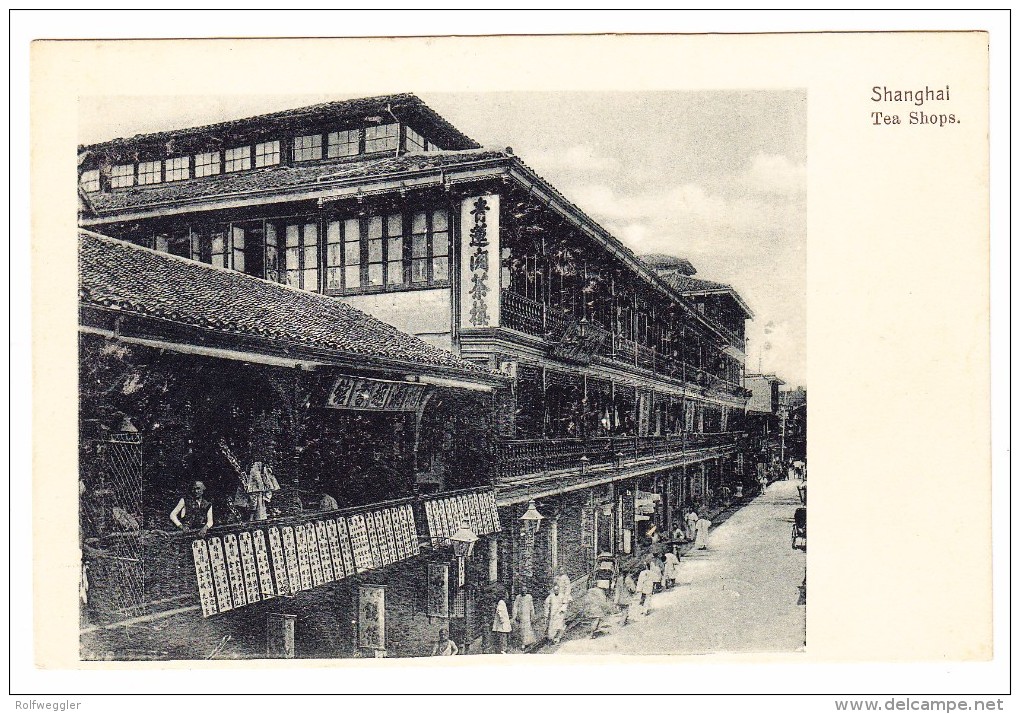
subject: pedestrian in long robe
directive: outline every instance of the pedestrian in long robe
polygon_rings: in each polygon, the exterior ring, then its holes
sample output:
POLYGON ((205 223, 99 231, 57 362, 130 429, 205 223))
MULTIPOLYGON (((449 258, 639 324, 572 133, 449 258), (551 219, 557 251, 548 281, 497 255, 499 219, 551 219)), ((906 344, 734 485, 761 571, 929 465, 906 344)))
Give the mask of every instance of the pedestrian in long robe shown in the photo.
POLYGON ((634 576, 630 573, 619 575, 616 588, 616 603, 621 609, 623 613, 623 618, 622 625, 626 625, 633 614, 636 613, 637 602, 639 598, 636 582, 634 576))
POLYGON ((535 617, 534 600, 529 591, 516 596, 513 603, 512 624, 517 635, 517 643, 521 650, 529 647, 537 642, 537 637, 535 633, 533 624, 535 617))
POLYGON ((555 644, 559 643, 565 628, 565 621, 567 608, 567 604, 562 596, 558 585, 554 585, 551 591, 545 600, 546 634, 548 640, 555 644))
POLYGON ((694 510, 690 510, 685 517, 685 521, 687 528, 687 541, 693 541, 695 537, 695 532, 696 524, 699 518, 698 514, 694 510))
POLYGON ((561 570, 561 574, 556 579, 556 583, 559 587, 560 595, 564 602, 568 603, 573 600, 572 593, 572 584, 570 579, 565 570, 561 570))
POLYGON ((496 605, 491 630, 493 634, 494 648, 495 653, 502 654, 506 654, 508 650, 508 642, 509 634, 512 630, 510 617, 505 598, 501 596, 496 605))
POLYGON ((674 587, 678 578, 680 565, 680 561, 674 553, 671 551, 665 554, 663 573, 664 587, 668 589, 674 587))
POLYGON ((646 564, 638 575, 636 586, 638 602, 638 608, 637 612, 647 616, 650 604, 650 600, 654 590, 654 585, 653 576, 647 564, 646 564))
POLYGON ((695 527, 695 549, 703 550, 707 548, 707 542, 710 528, 712 524, 711 521, 705 518, 699 518, 695 527))
POLYGON ((653 592, 661 591, 663 579, 663 573, 662 566, 657 555, 653 555, 650 559, 648 565, 648 569, 650 573, 650 577, 652 582, 653 592))

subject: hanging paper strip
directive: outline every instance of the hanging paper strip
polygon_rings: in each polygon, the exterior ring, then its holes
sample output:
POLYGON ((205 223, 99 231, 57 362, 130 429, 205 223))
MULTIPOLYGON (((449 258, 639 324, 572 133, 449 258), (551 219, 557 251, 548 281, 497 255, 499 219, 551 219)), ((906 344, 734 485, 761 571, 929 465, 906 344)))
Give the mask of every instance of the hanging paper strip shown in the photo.
POLYGON ((402 561, 409 557, 405 547, 405 538, 402 524, 400 518, 400 512, 398 508, 388 509, 385 517, 391 525, 390 532, 393 538, 392 545, 395 551, 397 558, 402 561))
POLYGON ((299 569, 299 562, 293 529, 289 526, 282 527, 282 534, 290 594, 295 594, 301 590, 301 581, 299 569))
POLYGON ((314 524, 310 522, 304 525, 305 539, 310 567, 313 587, 317 587, 323 584, 323 577, 317 539, 314 524))
POLYGON ((388 565, 394 561, 389 551, 384 522, 381 511, 375 511, 372 515, 375 522, 378 546, 381 559, 382 566, 388 565))
POLYGON ((338 528, 336 520, 330 519, 325 522, 325 525, 329 543, 329 547, 334 566, 334 574, 337 581, 347 576, 347 572, 344 563, 341 547, 338 528))
POLYGON ((359 515, 352 515, 349 520, 349 528, 354 558, 357 572, 363 572, 373 568, 373 561, 365 520, 363 516, 359 515))
POLYGON ((217 537, 208 538, 210 560, 213 576, 213 581, 218 603, 218 608, 220 612, 230 611, 233 607, 230 595, 230 587, 221 540, 217 537))
POLYGON ((307 590, 312 588, 312 580, 306 536, 303 526, 299 525, 294 528, 294 536, 296 543, 297 556, 299 568, 300 586, 302 590, 307 590))
POLYGON ((434 502, 429 501, 424 504, 429 537, 434 540, 439 526, 434 502))
POLYGON ((268 529, 270 548, 270 552, 277 593, 281 595, 290 595, 294 592, 290 587, 288 572, 287 561, 285 555, 285 550, 279 529, 274 526, 268 529))
POLYGON ((354 540, 351 533, 350 522, 347 518, 337 518, 336 521, 338 530, 338 534, 345 571, 348 577, 356 575, 358 571, 357 562, 354 549, 354 540))
POLYGON ((253 542, 259 582, 263 599, 268 599, 275 596, 268 552, 264 532, 259 530, 253 532, 253 542))
POLYGON ((417 528, 414 516, 414 511, 412 505, 404 505, 405 520, 411 547, 411 554, 417 557, 420 553, 420 545, 417 528))
POLYGON ((373 568, 380 568, 383 564, 378 542, 378 535, 375 520, 372 513, 365 513, 364 518, 366 525, 366 532, 370 550, 370 554, 373 568))
POLYGON ((226 534, 223 539, 223 544, 233 604, 235 608, 242 607, 247 604, 236 534, 226 534))
POLYGON ((330 549, 326 527, 324 521, 316 521, 315 526, 316 538, 319 548, 322 571, 324 581, 328 583, 336 580, 332 562, 332 555, 330 549))
POLYGON ((192 542, 192 549, 199 595, 204 618, 218 613, 212 573, 209 557, 208 547, 206 541, 201 539, 197 539, 192 542))
POLYGON ((249 604, 260 601, 261 599, 251 533, 242 531, 238 536, 242 570, 244 581, 246 598, 249 604))

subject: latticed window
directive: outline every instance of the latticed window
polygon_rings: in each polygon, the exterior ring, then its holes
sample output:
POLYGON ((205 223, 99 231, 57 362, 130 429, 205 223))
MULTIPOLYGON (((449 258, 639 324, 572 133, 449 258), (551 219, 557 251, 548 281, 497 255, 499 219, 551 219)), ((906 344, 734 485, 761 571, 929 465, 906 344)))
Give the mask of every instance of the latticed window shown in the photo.
POLYGON ((83 171, 80 177, 79 184, 83 190, 91 192, 100 190, 100 174, 98 170, 83 171))
POLYGON ((306 223, 287 223, 284 228, 284 247, 282 271, 287 285, 304 290, 318 291, 318 224, 314 222, 306 223))
POLYGON ((256 144, 255 149, 255 163, 256 167, 262 167, 280 164, 280 142, 277 140, 256 144))
POLYGON ((143 185, 159 183, 162 181, 162 161, 151 161, 149 162, 140 162, 138 166, 138 184, 143 185))
POLYGON ((294 161, 306 161, 322 159, 322 136, 317 134, 316 135, 302 136, 295 137, 294 142, 294 161))
POLYGON ((360 130, 355 129, 330 133, 327 137, 327 154, 328 158, 336 158, 356 155, 360 153, 360 130))
POLYGON ((173 181, 186 179, 190 178, 189 157, 177 157, 179 158, 167 159, 165 162, 165 177, 166 181, 173 181))
POLYGON ((406 127, 405 131, 406 137, 406 149, 409 151, 425 151, 427 143, 425 138, 420 134, 410 127, 406 127))
POLYGON ((330 221, 327 225, 326 234, 326 289, 333 291, 361 287, 361 239, 360 220, 356 218, 330 221))
POLYGON ((220 174, 220 152, 215 152, 204 153, 195 155, 195 176, 198 177, 220 174))
POLYGON ((115 188, 133 186, 134 182, 135 168, 134 164, 128 164, 124 165, 116 165, 112 167, 111 174, 111 186, 115 188))
POLYGON ((417 284, 443 282, 449 280, 449 254, 450 248, 448 214, 444 208, 427 212, 417 212, 411 215, 411 257, 410 266, 411 282, 417 284))
POLYGON ((225 150, 225 155, 224 168, 226 172, 230 172, 251 169, 251 146, 245 146, 225 150))
POLYGON ((388 150, 394 150, 398 147, 399 139, 399 124, 386 124, 386 125, 367 127, 365 130, 365 152, 370 153, 388 150))

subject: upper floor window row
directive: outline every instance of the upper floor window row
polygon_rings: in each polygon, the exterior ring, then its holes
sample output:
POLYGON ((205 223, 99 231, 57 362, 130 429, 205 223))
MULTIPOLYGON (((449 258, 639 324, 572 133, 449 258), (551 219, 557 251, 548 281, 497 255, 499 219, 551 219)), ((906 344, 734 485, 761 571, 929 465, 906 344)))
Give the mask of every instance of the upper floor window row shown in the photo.
POLYGON ((448 285, 450 278, 451 245, 449 215, 445 208, 424 209, 363 217, 333 218, 321 222, 315 217, 261 220, 183 226, 131 239, 151 246, 158 250, 289 285, 302 290, 347 293, 448 285))
MULTIPOLYGON (((277 165, 282 162, 285 153, 280 139, 260 143, 169 159, 117 165, 112 167, 110 175, 110 187, 117 188, 154 184, 215 175, 277 165)), ((316 161, 325 158, 340 158, 396 150, 401 144, 401 126, 396 123, 354 129, 294 137, 288 153, 294 162, 316 161)), ((430 151, 438 148, 410 126, 404 126, 404 148, 408 151, 430 151)), ((85 191, 99 191, 102 187, 99 170, 88 170, 81 173, 80 184, 85 191)))

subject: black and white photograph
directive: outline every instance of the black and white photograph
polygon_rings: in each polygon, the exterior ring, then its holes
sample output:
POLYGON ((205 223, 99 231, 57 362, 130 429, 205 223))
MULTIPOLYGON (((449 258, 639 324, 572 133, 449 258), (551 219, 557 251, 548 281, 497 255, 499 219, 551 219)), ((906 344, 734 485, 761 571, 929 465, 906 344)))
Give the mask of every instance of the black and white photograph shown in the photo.
POLYGON ((236 118, 237 106, 208 98, 81 99, 82 130, 96 138, 79 145, 79 370, 81 581, 81 656, 85 660, 406 657, 500 654, 678 654, 795 651, 805 646, 807 503, 805 344, 805 92, 706 92, 444 94, 427 100, 413 93, 347 98, 288 108, 288 97, 251 98, 242 105, 275 110, 236 118), (216 123, 188 123, 195 115, 224 117, 216 123))
MULTIPOLYGON (((11 241, 13 306, 32 321, 11 331, 13 353, 30 345, 30 371, 12 386, 30 389, 31 412, 12 420, 12 437, 32 459, 13 463, 10 498, 17 568, 11 598, 20 692, 95 694, 240 695, 258 711, 302 694, 588 694, 681 694, 692 708, 746 700, 764 712, 832 710, 924 708, 959 692, 973 711, 999 691, 1008 658, 1008 568, 1001 565, 1009 499, 1000 389, 992 372, 1006 263, 992 205, 990 137, 1002 136, 989 83, 990 34, 951 23, 937 32, 777 32, 648 31, 530 34, 511 23, 459 35, 460 12, 411 13, 421 26, 336 34, 329 22, 354 12, 205 13, 209 26, 182 27, 188 12, 151 13, 169 39, 81 39, 137 14, 74 14, 31 41, 31 154, 12 145, 12 166, 30 166, 30 241, 11 241), (252 23, 280 16, 279 37, 259 37, 252 23), (225 14, 238 21, 228 32, 211 20, 225 14)), ((490 12, 474 19, 522 19, 524 13, 490 12)))

